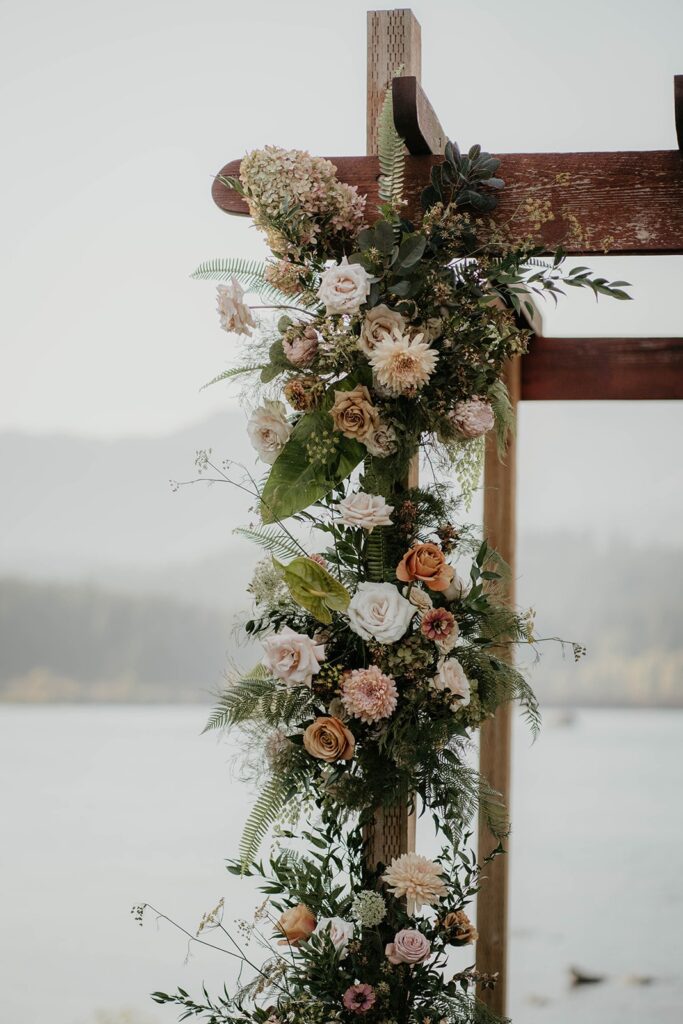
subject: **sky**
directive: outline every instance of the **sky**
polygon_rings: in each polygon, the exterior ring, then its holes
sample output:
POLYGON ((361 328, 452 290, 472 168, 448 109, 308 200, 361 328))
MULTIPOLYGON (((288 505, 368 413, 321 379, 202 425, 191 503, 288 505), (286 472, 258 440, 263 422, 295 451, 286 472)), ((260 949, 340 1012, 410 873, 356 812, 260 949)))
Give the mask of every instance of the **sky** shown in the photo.
MULTIPOLYGON (((221 255, 264 255, 263 244, 246 219, 227 218, 210 201, 211 176, 227 161, 268 142, 327 155, 364 152, 366 3, 348 0, 343 5, 297 0, 239 5, 216 0, 120 0, 115 6, 98 0, 3 0, 0 4, 0 129, 5 144, 0 173, 0 274, 2 279, 0 397, 0 430, 110 437, 163 434, 204 418, 234 400, 221 388, 199 393, 200 386, 231 361, 233 341, 217 328, 212 285, 190 281, 189 274, 200 260, 221 255)), ((535 0, 484 0, 473 6, 456 0, 426 0, 413 5, 423 29, 423 83, 448 133, 466 145, 477 141, 494 152, 674 148, 672 74, 682 71, 683 5, 677 0, 577 0, 566 8, 535 0)), ((544 334, 683 334, 679 287, 683 258, 611 259, 606 271, 634 282, 634 303, 597 305, 587 296, 580 296, 544 321, 544 334)))

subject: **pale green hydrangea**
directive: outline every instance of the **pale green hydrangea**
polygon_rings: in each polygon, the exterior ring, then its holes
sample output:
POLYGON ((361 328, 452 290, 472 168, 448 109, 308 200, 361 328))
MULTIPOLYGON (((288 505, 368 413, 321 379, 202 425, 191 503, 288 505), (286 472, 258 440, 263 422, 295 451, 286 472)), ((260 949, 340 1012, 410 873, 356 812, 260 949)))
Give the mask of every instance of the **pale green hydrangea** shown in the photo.
POLYGON ((387 910, 386 902, 380 893, 370 890, 363 890, 357 894, 352 903, 352 917, 363 927, 373 927, 379 924, 384 920, 387 910))

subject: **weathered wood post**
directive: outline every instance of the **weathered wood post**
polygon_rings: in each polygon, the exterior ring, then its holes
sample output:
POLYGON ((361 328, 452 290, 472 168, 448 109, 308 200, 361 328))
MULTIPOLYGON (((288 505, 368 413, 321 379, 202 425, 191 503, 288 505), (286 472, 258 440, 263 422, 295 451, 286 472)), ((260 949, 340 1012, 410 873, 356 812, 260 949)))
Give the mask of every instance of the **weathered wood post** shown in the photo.
MULTIPOLYGON (((368 156, 378 153, 378 120, 387 90, 397 69, 402 68, 403 75, 416 77, 419 83, 421 76, 421 27, 410 9, 369 11, 367 15, 367 99, 366 148, 368 156)), ((368 864, 372 867, 379 862, 386 864, 401 854, 415 850, 415 815, 410 813, 403 803, 391 808, 378 808, 375 812, 374 823, 368 827, 366 836, 368 864)), ((419 465, 416 457, 411 464, 407 483, 409 487, 418 484, 419 465)))
MULTIPOLYGON (((482 998, 494 1012, 501 1016, 505 1014, 507 994, 507 957, 508 855, 498 858, 489 865, 486 878, 477 898, 477 928, 480 936, 477 946, 477 969, 487 973, 500 972, 496 989, 484 991, 482 998)), ((509 564, 511 572, 507 598, 511 605, 515 600, 516 496, 516 438, 512 435, 504 460, 498 458, 495 438, 491 432, 487 438, 484 477, 484 536, 509 564)), ((483 724, 480 733, 480 771, 492 787, 501 794, 509 807, 510 782, 512 704, 506 703, 499 707, 494 718, 483 724)), ((504 377, 515 414, 521 394, 521 359, 517 358, 507 366, 504 377)), ((478 851, 480 860, 497 845, 485 822, 480 819, 478 835, 478 851)))

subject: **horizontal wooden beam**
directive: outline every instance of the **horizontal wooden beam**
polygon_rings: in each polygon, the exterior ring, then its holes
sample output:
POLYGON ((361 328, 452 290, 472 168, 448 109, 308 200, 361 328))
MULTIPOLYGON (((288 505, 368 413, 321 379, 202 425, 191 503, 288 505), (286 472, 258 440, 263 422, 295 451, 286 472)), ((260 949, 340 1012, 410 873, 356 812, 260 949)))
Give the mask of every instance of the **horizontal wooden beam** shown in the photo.
POLYGON ((630 400, 683 399, 683 338, 553 338, 533 337, 528 354, 522 358, 521 399, 526 401, 543 400, 630 400))
MULTIPOLYGON (((568 252, 576 254, 612 254, 683 253, 683 154, 676 150, 662 151, 542 154, 502 154, 500 173, 507 183, 495 216, 499 221, 510 222, 515 234, 523 238, 530 235, 549 245, 563 244, 568 252), (539 226, 539 212, 543 209, 552 218, 539 226), (573 230, 577 224, 583 235, 577 237, 573 230)), ((379 164, 377 156, 328 158, 336 165, 340 180, 356 185, 368 198, 368 220, 377 216, 379 164)), ((428 181, 431 167, 441 156, 407 156, 405 179, 406 217, 419 218, 419 195, 428 181)), ((218 207, 231 214, 248 215, 248 207, 242 198, 215 178, 211 192, 218 207)), ((222 168, 221 175, 239 176, 240 161, 236 160, 222 168)))

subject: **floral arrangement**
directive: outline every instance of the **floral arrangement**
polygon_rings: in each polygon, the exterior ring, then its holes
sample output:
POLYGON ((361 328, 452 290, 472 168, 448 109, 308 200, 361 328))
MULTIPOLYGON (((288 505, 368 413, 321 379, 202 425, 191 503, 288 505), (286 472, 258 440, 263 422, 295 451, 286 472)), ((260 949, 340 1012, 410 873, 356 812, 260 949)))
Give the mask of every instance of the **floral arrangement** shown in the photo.
POLYGON ((226 259, 202 265, 195 276, 217 279, 220 326, 244 339, 244 358, 215 381, 246 377, 250 395, 262 391, 246 429, 267 477, 234 479, 232 463, 215 464, 210 453, 199 453, 203 477, 236 482, 253 495, 260 522, 241 532, 267 549, 248 587, 255 607, 245 632, 262 646, 261 660, 250 672, 232 674, 207 727, 243 730, 245 759, 259 775, 259 796, 245 827, 233 873, 259 876, 267 899, 238 942, 222 924, 222 904, 203 919, 196 941, 215 928, 229 939, 225 951, 253 970, 252 980, 196 1003, 184 990, 153 997, 209 1022, 268 1024, 367 1020, 381 1024, 492 1020, 475 991, 496 981, 469 968, 446 978, 449 947, 472 944, 478 936, 466 912, 488 861, 501 852, 508 826, 505 807, 466 760, 471 733, 503 703, 517 700, 535 729, 540 718, 533 692, 508 655, 513 643, 534 644, 533 617, 505 603, 506 567, 496 552, 458 519, 478 482, 485 434, 494 430, 502 453, 513 420, 501 373, 507 360, 525 351, 529 332, 522 317, 538 294, 557 298, 568 285, 623 299, 622 282, 610 283, 584 268, 565 271, 563 251, 549 252, 533 239, 515 238, 514 219, 504 225, 489 217, 500 189, 499 161, 475 145, 465 155, 450 141, 422 196, 422 221, 415 225, 402 217, 403 142, 395 132, 389 95, 380 121, 380 207, 371 211, 355 188, 339 182, 329 161, 271 147, 248 154, 231 186, 243 195, 274 256, 265 265, 226 259), (435 861, 409 851, 384 864, 372 857, 370 838, 376 811, 400 806, 428 812, 445 845, 435 861), (500 843, 480 863, 469 849, 469 822, 478 807, 500 843), (420 453, 430 473, 426 486, 410 486, 408 471, 420 453), (273 825, 280 839, 266 863, 258 859, 259 846, 273 825), (464 494, 456 499, 442 478, 456 472, 464 494), (266 950, 258 965, 246 951, 252 942, 266 950), (246 304, 246 293, 259 294, 261 305, 246 304))

